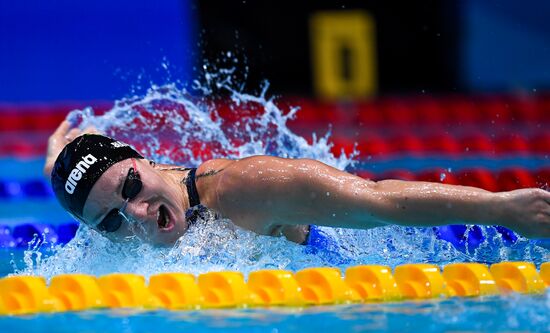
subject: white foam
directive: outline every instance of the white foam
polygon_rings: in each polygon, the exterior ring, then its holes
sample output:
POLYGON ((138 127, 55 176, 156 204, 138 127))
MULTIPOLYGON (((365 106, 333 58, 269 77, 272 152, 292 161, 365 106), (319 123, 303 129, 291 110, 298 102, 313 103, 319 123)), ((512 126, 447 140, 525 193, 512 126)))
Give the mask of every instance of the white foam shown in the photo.
MULTIPOLYGON (((158 272, 179 271, 195 273, 226 269, 247 272, 264 268, 276 268, 296 270, 306 267, 331 265, 343 267, 359 264, 384 264, 392 266, 410 262, 427 262, 444 263, 460 261, 493 262, 503 260, 530 260, 539 262, 548 258, 548 251, 522 238, 512 246, 505 245, 499 233, 488 227, 481 228, 488 239, 473 253, 457 251, 450 243, 437 239, 432 228, 407 228, 394 226, 369 230, 321 229, 333 243, 325 249, 315 250, 278 238, 262 236, 237 228, 230 221, 211 218, 196 223, 172 249, 153 248, 133 238, 122 244, 114 244, 84 226, 79 229, 75 238, 68 245, 54 247, 53 253, 45 258, 36 249, 28 251, 25 258, 26 267, 20 267, 16 273, 43 275, 48 279, 57 274, 78 272, 99 275, 115 272, 131 272, 149 276, 158 272)), ((147 157, 162 163, 172 163, 189 166, 198 166, 207 157, 196 154, 196 145, 205 144, 212 152, 211 158, 241 158, 252 155, 263 154, 294 158, 305 157, 319 160, 340 169, 346 169, 354 163, 355 154, 336 157, 331 153, 330 132, 320 137, 313 134, 311 144, 288 128, 287 123, 300 110, 293 108, 284 111, 276 105, 276 99, 267 96, 268 83, 263 86, 259 95, 243 92, 233 80, 234 70, 220 70, 214 73, 206 73, 202 82, 194 81, 193 95, 173 84, 151 87, 144 96, 137 96, 117 101, 114 107, 103 115, 95 115, 92 109, 75 110, 68 116, 71 121, 80 123, 82 128, 92 125, 101 131, 138 147, 147 157), (214 106, 213 100, 219 92, 226 94, 230 112, 240 111, 237 123, 225 123, 214 106), (249 116, 241 110, 256 110, 256 116, 249 116)))

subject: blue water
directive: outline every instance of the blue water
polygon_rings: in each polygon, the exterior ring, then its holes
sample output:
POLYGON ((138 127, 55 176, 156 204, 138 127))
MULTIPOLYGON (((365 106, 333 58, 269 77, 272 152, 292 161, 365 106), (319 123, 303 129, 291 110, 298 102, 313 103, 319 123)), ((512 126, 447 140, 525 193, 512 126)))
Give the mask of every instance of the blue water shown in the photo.
MULTIPOLYGON (((550 319, 548 313, 550 306, 550 290, 541 295, 522 295, 518 294, 473 298, 458 298, 415 301, 359 304, 297 308, 243 309, 187 311, 178 311, 100 310, 51 314, 41 314, 16 317, 0 316, 0 332, 129 332, 172 332, 176 331, 209 332, 222 330, 226 332, 323 332, 329 330, 344 332, 353 331, 435 332, 452 331, 498 332, 507 331, 519 331, 546 332, 550 331, 550 319)), ((4 275, 7 271, 11 271, 10 260, 22 264, 24 254, 22 250, 0 250, 0 275, 4 275)))
POLYGON ((0 317, 0 327, 3 332, 105 332, 209 332, 214 331, 235 332, 324 332, 331 330, 338 332, 390 331, 397 332, 434 332, 457 331, 493 332, 516 331, 545 332, 550 331, 550 321, 548 317, 548 308, 550 304, 550 293, 536 296, 513 295, 463 299, 457 298, 416 302, 379 303, 296 308, 246 309, 235 310, 163 311, 140 312, 133 310, 105 310, 58 314, 45 314, 17 317, 0 317))
MULTIPOLYGON (((526 260, 539 264, 550 259, 550 252, 543 244, 522 238, 510 244, 491 226, 481 228, 486 240, 478 246, 458 249, 448 242, 437 238, 433 228, 408 228, 394 226, 369 230, 321 229, 332 242, 326 249, 313 249, 289 242, 284 239, 262 236, 238 228, 229 220, 219 220, 214 224, 207 217, 186 233, 172 249, 159 249, 145 245, 137 238, 122 244, 114 244, 85 227, 81 227, 72 241, 64 246, 38 242, 29 251, 7 250, 0 251, 0 276, 12 273, 41 275, 48 279, 61 273, 84 273, 98 276, 114 272, 131 272, 148 277, 156 273, 178 271, 196 274, 219 270, 236 270, 247 274, 252 271, 265 268, 289 269, 294 271, 313 266, 336 266, 342 269, 357 264, 383 264, 391 266, 414 262, 428 262, 443 265, 454 262, 477 262, 492 263, 507 260, 526 260)), ((290 131, 286 124, 298 109, 281 110, 266 92, 267 86, 256 96, 235 88, 231 80, 232 71, 222 72, 207 74, 202 82, 196 82, 193 88, 203 95, 192 94, 173 85, 151 88, 145 96, 137 96, 118 101, 112 109, 103 115, 95 115, 92 109, 75 110, 68 118, 82 128, 91 125, 108 134, 134 144, 147 156, 160 162, 196 166, 206 159, 219 157, 236 158, 259 154, 266 154, 293 158, 304 157, 317 159, 340 169, 369 168, 355 160, 355 154, 336 157, 330 152, 330 134, 312 137, 311 143, 290 131), (229 109, 259 109, 261 113, 248 115, 241 113, 237 122, 225 122, 219 115, 211 97, 219 89, 228 94, 229 109), (207 156, 197 153, 196 147, 204 144, 212 153, 207 156)), ((330 329, 362 331, 371 330, 413 331, 476 330, 488 331, 517 330, 548 331, 550 302, 548 294, 537 296, 514 295, 474 299, 452 299, 431 301, 292 309, 267 309, 184 312, 159 311, 143 313, 132 311, 102 311, 0 318, 0 332, 15 331, 24 326, 27 331, 71 331, 138 332, 185 330, 208 331, 214 329, 280 332, 291 331, 315 331, 330 329)), ((64 218, 55 211, 34 212, 37 219, 64 218)), ((19 201, 3 204, 6 213, 25 208, 19 201)), ((402 162, 389 162, 407 168, 402 162)), ((525 163, 544 163, 538 160, 525 163)), ((442 163, 436 158, 432 163, 442 163)))

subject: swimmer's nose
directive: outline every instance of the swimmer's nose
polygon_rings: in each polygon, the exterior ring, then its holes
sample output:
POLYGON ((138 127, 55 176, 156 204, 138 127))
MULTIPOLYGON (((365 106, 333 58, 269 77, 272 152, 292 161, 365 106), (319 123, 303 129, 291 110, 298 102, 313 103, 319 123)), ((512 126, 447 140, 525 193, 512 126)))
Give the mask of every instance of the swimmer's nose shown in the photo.
POLYGON ((148 204, 145 202, 133 201, 135 202, 129 201, 124 211, 124 215, 131 219, 135 221, 145 222, 145 221, 149 222, 152 218, 148 213, 147 208, 148 210, 148 204))

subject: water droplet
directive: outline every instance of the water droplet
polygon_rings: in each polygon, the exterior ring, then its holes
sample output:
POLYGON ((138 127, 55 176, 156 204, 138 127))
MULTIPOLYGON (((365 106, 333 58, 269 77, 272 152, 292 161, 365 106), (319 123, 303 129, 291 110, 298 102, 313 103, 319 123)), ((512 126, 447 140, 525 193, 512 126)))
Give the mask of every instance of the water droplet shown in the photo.
MULTIPOLYGON (((219 64, 211 63, 202 66, 206 73, 204 77, 193 80, 193 98, 189 98, 189 93, 173 84, 161 86, 151 86, 144 96, 136 96, 118 101, 111 110, 100 116, 79 111, 84 123, 94 124, 98 129, 135 145, 149 158, 161 163, 196 166, 211 158, 241 159, 253 155, 267 155, 317 159, 343 171, 352 163, 348 155, 338 158, 332 155, 328 146, 330 134, 321 137, 315 136, 309 145, 303 137, 293 134, 286 125, 283 112, 272 102, 262 86, 260 95, 248 94, 242 90, 242 84, 235 79, 238 70, 207 72, 219 64), (234 112, 239 118, 238 129, 233 128, 216 114, 216 109, 208 100, 217 96, 218 88, 228 93, 228 112, 234 112), (253 105, 258 108, 251 117, 239 113, 245 105, 253 105), (154 122, 136 123, 136 120, 158 119, 154 122)), ((209 225, 207 221, 198 228, 191 228, 172 249, 160 249, 137 244, 114 244, 93 231, 80 228, 76 239, 45 259, 27 264, 26 273, 50 277, 65 272, 82 272, 94 275, 100 275, 122 270, 148 276, 163 271, 184 271, 196 274, 222 268, 247 272, 269 267, 285 268, 296 271, 307 266, 331 266, 343 255, 351 265, 373 260, 373 253, 383 256, 375 259, 393 266, 407 262, 417 262, 447 258, 461 258, 453 247, 438 239, 430 228, 415 229, 392 226, 367 230, 327 229, 327 235, 337 239, 339 248, 334 249, 335 256, 326 252, 321 255, 305 255, 302 246, 292 244, 283 239, 258 235, 239 228, 219 227, 220 223, 230 225, 225 219, 218 219, 209 225)), ((322 193, 318 191, 309 193, 312 201, 322 193)), ((138 242, 134 236, 129 242, 138 242)))

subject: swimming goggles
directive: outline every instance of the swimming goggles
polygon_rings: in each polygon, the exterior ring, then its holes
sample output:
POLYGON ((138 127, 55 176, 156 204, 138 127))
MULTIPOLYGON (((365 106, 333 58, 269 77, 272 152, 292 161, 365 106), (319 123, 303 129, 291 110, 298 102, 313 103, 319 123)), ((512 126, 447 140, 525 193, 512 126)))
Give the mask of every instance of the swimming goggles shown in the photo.
POLYGON ((137 166, 135 160, 132 158, 133 167, 129 169, 127 176, 122 189, 122 196, 125 201, 123 205, 120 209, 112 209, 96 227, 100 231, 106 232, 108 233, 117 231, 124 220, 130 222, 125 213, 125 210, 129 201, 135 198, 141 190, 143 186, 140 176, 137 170, 137 166))

